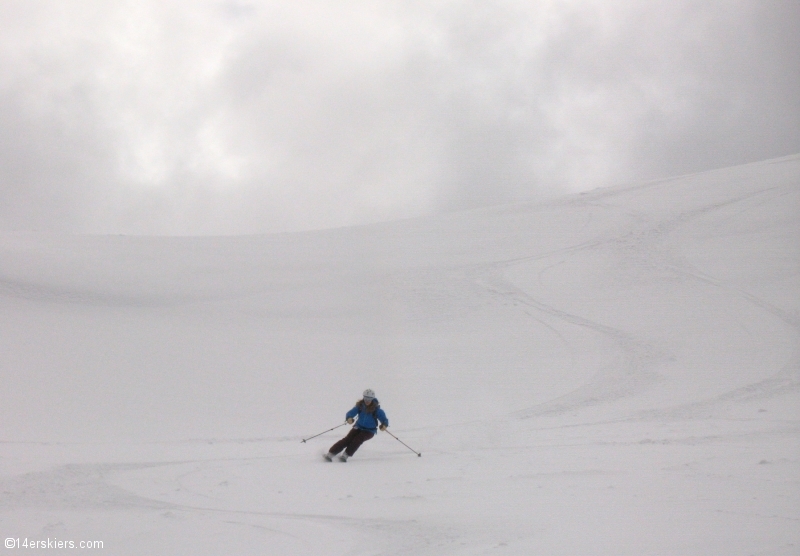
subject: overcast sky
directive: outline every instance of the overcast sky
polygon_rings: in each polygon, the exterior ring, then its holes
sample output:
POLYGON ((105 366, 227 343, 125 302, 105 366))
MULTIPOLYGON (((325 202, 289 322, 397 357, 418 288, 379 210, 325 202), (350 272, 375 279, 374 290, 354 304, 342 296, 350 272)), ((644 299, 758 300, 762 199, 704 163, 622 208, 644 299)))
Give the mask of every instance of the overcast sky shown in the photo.
POLYGON ((161 0, 1 0, 0 5, 0 228, 100 233, 225 234, 310 229, 375 221, 669 176, 800 152, 800 3, 796 0, 693 0, 443 1, 433 0, 195 2, 161 0))

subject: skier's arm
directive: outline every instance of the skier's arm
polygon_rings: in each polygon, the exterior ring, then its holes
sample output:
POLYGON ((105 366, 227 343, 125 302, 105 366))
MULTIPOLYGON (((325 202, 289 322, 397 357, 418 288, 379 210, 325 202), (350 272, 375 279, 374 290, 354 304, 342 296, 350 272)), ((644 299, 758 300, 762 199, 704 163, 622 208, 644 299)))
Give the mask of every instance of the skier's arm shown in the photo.
POLYGON ((353 407, 351 410, 346 413, 346 420, 349 421, 350 419, 354 419, 359 412, 358 407, 353 407))
POLYGON ((378 421, 382 424, 382 430, 389 426, 389 422, 388 418, 383 410, 379 408, 377 412, 377 417, 378 421))

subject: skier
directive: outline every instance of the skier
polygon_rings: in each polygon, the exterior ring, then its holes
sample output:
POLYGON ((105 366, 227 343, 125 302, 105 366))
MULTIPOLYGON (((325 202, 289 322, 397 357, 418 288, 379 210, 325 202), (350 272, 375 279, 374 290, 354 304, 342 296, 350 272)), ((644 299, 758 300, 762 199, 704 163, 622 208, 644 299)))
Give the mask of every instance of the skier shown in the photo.
POLYGON ((346 413, 346 420, 348 424, 356 423, 349 433, 343 438, 334 444, 324 456, 327 461, 331 461, 338 454, 344 450, 339 459, 344 462, 356 452, 362 443, 372 438, 377 432, 378 428, 383 431, 388 427, 389 423, 387 416, 381 408, 373 390, 368 389, 363 392, 363 398, 358 401, 352 409, 346 413))

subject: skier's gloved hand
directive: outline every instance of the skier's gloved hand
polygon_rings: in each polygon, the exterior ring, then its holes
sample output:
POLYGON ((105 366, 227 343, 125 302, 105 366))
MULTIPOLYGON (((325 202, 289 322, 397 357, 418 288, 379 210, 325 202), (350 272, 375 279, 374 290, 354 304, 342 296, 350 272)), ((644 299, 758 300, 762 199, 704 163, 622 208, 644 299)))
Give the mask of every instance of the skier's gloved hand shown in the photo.
POLYGON ((381 431, 385 431, 387 427, 387 425, 385 424, 381 424, 379 428, 380 428, 381 431))
POLYGON ((353 424, 354 422, 354 418, 347 418, 347 423, 349 424, 353 424))

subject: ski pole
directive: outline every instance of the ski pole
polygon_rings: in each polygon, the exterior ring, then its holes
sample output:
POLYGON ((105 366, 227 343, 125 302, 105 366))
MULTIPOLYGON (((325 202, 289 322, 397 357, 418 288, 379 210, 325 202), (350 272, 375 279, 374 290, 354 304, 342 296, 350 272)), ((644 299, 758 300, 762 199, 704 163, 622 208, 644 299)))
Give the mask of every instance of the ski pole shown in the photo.
POLYGON ((336 429, 349 423, 345 422, 337 426, 322 432, 318 434, 305 439, 302 439, 301 443, 306 443, 306 441, 317 437, 321 435, 336 429))
POLYGON ((384 432, 386 432, 407 448, 413 452, 420 458, 422 454, 413 449, 398 438, 387 429, 384 429, 384 432))

